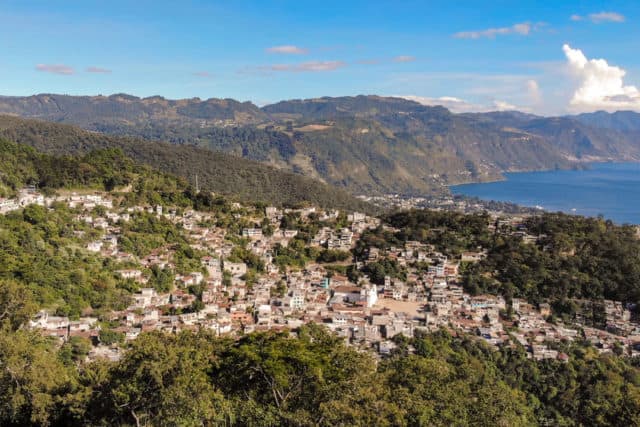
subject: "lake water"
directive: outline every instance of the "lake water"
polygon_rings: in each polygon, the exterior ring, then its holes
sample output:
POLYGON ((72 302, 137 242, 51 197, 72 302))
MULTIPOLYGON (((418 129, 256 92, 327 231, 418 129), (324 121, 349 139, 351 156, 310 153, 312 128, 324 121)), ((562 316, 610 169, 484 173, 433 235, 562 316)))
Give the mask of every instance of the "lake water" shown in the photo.
POLYGON ((587 170, 573 171, 551 171, 541 172, 507 173, 505 181, 489 183, 457 185, 451 187, 452 193, 473 196, 486 200, 509 202, 531 207, 539 206, 548 211, 560 211, 588 216, 596 216, 601 214, 617 223, 627 223, 640 224, 640 163, 593 163, 587 170))

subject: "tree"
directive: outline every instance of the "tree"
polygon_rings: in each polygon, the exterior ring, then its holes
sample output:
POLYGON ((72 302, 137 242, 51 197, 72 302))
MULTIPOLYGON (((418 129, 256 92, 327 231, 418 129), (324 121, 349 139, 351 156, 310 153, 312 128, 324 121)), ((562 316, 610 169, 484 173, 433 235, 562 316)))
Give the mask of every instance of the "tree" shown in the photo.
POLYGON ((90 408, 95 406, 96 410, 87 415, 97 422, 119 423, 131 423, 137 425, 197 425, 218 423, 228 419, 228 409, 224 397, 208 380, 207 372, 214 348, 214 343, 210 336, 205 334, 199 335, 184 333, 175 336, 158 333, 142 334, 134 341, 121 362, 114 366, 109 375, 110 381, 99 386, 96 395, 100 400, 90 403, 90 408))
POLYGON ((70 364, 74 362, 82 362, 89 353, 92 347, 91 341, 89 339, 81 337, 73 336, 62 346, 59 353, 59 357, 67 364, 70 364))
POLYGON ((161 268, 157 265, 153 265, 151 268, 151 276, 149 281, 151 286, 159 292, 162 293, 168 292, 172 290, 174 285, 175 275, 173 271, 169 268, 161 268))
POLYGON ((114 331, 108 328, 101 328, 99 335, 99 339, 101 343, 107 346, 110 346, 114 344, 120 344, 124 343, 125 335, 119 332, 114 331))
POLYGON ((19 330, 14 332, 6 329, 0 329, 0 425, 49 425, 56 416, 56 396, 64 395, 64 391, 71 383, 71 373, 64 367, 50 343, 36 332, 19 330))
POLYGON ((299 339, 290 338, 287 334, 275 333, 253 334, 242 339, 221 354, 221 363, 213 373, 214 381, 219 384, 226 395, 241 397, 239 401, 234 401, 238 413, 261 417, 261 419, 239 419, 240 423, 251 422, 264 425, 268 419, 277 419, 277 424, 294 425, 333 425, 337 422, 352 425, 380 425, 387 413, 381 409, 386 405, 378 403, 380 396, 374 392, 375 363, 368 357, 345 347, 343 342, 319 326, 309 325, 299 329, 299 339), (234 371, 237 375, 227 375, 234 371), (260 412, 256 413, 256 408, 260 408, 260 412))
POLYGON ((0 279, 0 328, 14 331, 18 329, 28 321, 35 311, 36 307, 32 300, 31 292, 13 280, 4 280, 0 279))
POLYGON ((38 205, 33 204, 25 207, 23 211, 23 216, 25 221, 34 225, 44 223, 47 219, 47 215, 46 208, 38 205))

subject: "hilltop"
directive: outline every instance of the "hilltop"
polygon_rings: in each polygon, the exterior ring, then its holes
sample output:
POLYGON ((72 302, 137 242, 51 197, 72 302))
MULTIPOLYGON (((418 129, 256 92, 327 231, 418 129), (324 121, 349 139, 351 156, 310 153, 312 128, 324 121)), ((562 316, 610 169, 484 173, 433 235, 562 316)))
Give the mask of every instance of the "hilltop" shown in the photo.
POLYGON ((116 94, 108 96, 77 96, 50 94, 39 94, 27 97, 0 97, 0 112, 13 114, 26 117, 79 125, 84 128, 96 130, 100 127, 115 124, 144 125, 149 122, 163 123, 169 125, 183 124, 193 122, 200 124, 223 124, 226 120, 238 123, 260 123, 267 119, 266 114, 250 102, 241 102, 231 99, 214 99, 202 100, 198 98, 171 100, 158 96, 142 98, 126 94, 116 94))

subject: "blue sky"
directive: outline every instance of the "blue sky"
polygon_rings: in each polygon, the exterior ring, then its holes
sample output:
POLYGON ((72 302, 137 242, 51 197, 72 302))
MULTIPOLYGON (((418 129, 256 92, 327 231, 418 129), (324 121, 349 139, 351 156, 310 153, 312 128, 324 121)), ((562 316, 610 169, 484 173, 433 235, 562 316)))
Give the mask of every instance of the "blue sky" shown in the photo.
POLYGON ((516 108, 541 114, 555 114, 579 111, 629 109, 640 110, 640 2, 624 1, 384 1, 178 1, 4 1, 0 2, 0 95, 28 95, 36 93, 105 94, 124 92, 140 96, 162 95, 169 98, 208 97, 227 97, 264 104, 284 99, 363 94, 408 96, 425 103, 441 103, 457 111, 504 109, 516 108))

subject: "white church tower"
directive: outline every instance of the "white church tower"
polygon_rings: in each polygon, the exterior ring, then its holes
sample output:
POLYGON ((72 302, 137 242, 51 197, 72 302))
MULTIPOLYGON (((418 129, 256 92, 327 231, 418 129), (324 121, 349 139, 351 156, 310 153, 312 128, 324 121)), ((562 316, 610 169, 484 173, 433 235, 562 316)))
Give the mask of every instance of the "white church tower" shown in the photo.
POLYGON ((378 296, 377 287, 374 283, 370 285, 365 285, 361 290, 361 301, 365 303, 368 308, 372 307, 376 304, 378 300, 378 296))

